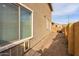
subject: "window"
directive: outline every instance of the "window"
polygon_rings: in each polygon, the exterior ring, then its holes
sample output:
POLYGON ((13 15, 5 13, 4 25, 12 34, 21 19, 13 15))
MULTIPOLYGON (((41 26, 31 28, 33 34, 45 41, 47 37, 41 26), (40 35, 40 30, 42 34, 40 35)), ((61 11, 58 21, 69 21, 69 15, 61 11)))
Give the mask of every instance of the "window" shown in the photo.
POLYGON ((2 2, 0 5, 0 46, 2 46, 13 42, 19 40, 19 36, 21 40, 22 39, 30 37, 32 35, 31 31, 32 33, 31 29, 32 31, 32 22, 31 24, 32 20, 32 14, 31 16, 32 12, 31 11, 19 5, 18 7, 18 5, 5 3, 3 4, 2 2), (20 29, 20 34, 19 32, 20 29))
POLYGON ((21 8, 21 12, 20 10, 21 14, 20 16, 21 18, 21 28, 20 26, 21 30, 21 39, 31 36, 31 12, 30 11, 25 9, 26 8, 21 8))
POLYGON ((50 19, 46 19, 46 28, 49 32, 51 28, 51 24, 49 20, 50 19))

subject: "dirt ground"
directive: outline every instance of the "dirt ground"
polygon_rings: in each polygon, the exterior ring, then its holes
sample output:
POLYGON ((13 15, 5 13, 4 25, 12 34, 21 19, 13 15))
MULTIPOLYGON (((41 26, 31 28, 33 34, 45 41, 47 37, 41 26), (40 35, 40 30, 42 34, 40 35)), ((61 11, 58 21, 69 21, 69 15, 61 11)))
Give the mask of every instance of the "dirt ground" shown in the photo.
POLYGON ((68 53, 67 48, 67 39, 65 39, 64 34, 60 33, 59 32, 53 40, 53 37, 51 41, 50 39, 50 42, 47 43, 45 47, 47 47, 49 48, 44 49, 43 53, 42 51, 42 56, 68 56, 68 55, 67 51, 68 53), (50 45, 48 44, 51 43, 50 45), (50 47, 48 47, 48 46, 49 46, 50 47))

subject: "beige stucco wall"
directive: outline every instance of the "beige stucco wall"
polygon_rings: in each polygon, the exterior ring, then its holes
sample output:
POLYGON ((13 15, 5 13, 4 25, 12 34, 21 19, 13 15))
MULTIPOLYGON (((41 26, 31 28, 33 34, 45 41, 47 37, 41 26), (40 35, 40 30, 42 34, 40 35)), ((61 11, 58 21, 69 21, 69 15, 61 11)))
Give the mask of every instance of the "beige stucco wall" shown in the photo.
POLYGON ((53 24, 52 27, 52 32, 63 31, 63 29, 62 25, 58 24, 53 24))
MULTIPOLYGON (((47 28, 46 21, 47 20, 49 20, 49 25, 51 22, 51 11, 48 4, 41 4, 43 3, 33 4, 34 3, 31 4, 27 3, 29 4, 24 3, 25 6, 30 8, 33 12, 33 38, 27 40, 29 43, 29 48, 31 48, 37 44, 42 38, 43 40, 43 36, 44 37, 50 33, 52 31, 47 30, 47 29, 46 26, 47 28)), ((26 39, 25 41, 20 44, 19 44, 4 51, 0 52, 1 53, 8 53, 10 55, 23 55, 24 54, 24 50, 25 46, 27 46, 26 44, 24 47, 24 42, 26 42, 26 39)))
POLYGON ((43 4, 37 3, 39 4, 25 4, 26 6, 33 10, 33 26, 34 24, 33 29, 33 39, 30 40, 30 47, 34 46, 36 43, 40 41, 42 37, 43 37, 47 34, 49 33, 49 32, 46 27, 47 27, 46 24, 46 20, 52 21, 50 20, 51 18, 51 11, 48 5, 49 4, 43 4))
POLYGON ((53 24, 52 27, 52 32, 57 32, 58 29, 57 28, 55 24, 53 24))

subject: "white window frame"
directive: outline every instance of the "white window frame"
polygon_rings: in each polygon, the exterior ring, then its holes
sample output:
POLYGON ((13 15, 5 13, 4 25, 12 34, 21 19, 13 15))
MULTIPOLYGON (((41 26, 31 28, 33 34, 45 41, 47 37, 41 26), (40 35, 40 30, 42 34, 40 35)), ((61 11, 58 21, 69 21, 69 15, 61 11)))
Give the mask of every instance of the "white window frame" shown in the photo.
POLYGON ((5 45, 1 47, 0 48, 0 52, 1 52, 8 49, 13 47, 24 42, 24 51, 26 51, 25 46, 25 42, 28 41, 28 50, 30 46, 29 44, 29 40, 33 38, 33 14, 33 10, 28 7, 25 5, 21 3, 17 3, 17 5, 19 5, 18 9, 19 7, 19 37, 18 41, 16 41, 12 43, 5 45), (21 39, 20 38, 20 8, 21 6, 27 9, 32 12, 31 15, 32 15, 32 19, 31 23, 32 21, 31 25, 32 23, 31 28, 32 26, 31 31, 31 36, 27 38, 21 39))
POLYGON ((48 18, 46 18, 46 28, 49 32, 50 28, 50 26, 49 22, 50 22, 48 18))
POLYGON ((46 17, 45 16, 46 20, 46 29, 49 31, 51 31, 51 20, 46 17))

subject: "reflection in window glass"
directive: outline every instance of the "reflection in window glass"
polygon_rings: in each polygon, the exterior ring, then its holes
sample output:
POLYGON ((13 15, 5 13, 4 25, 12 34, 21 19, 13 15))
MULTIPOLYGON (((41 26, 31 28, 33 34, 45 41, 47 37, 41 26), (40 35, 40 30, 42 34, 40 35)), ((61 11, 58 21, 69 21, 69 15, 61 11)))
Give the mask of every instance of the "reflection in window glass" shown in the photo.
POLYGON ((32 18, 31 20, 32 15, 31 17, 31 11, 27 10, 27 9, 22 7, 22 6, 18 6, 14 4, 5 3, 1 3, 0 6, 0 46, 2 46, 8 44, 17 40, 19 40, 19 36, 20 36, 20 40, 21 39, 27 38, 31 36, 31 29, 32 31, 31 27, 32 23, 31 25, 32 18), (20 29, 19 28, 19 23, 20 25, 20 29), (20 31, 20 35, 19 33, 19 29, 20 31), (18 8, 20 7, 20 9, 18 8), (20 14, 20 16, 18 15, 20 14), (19 21, 20 19, 20 23, 19 21), (20 13, 19 12, 20 10, 20 13))
POLYGON ((12 4, 0 4, 0 45, 3 44, 3 45, 11 42, 12 41, 19 39, 18 38, 18 7, 16 5, 12 4))
POLYGON ((20 21, 21 25, 20 24, 21 28, 20 29, 21 33, 21 35, 20 33, 21 37, 20 35, 21 39, 27 38, 31 36, 31 12, 28 10, 24 8, 21 8, 21 14, 20 12, 21 16, 20 14, 21 20, 20 19, 21 23, 20 21))

